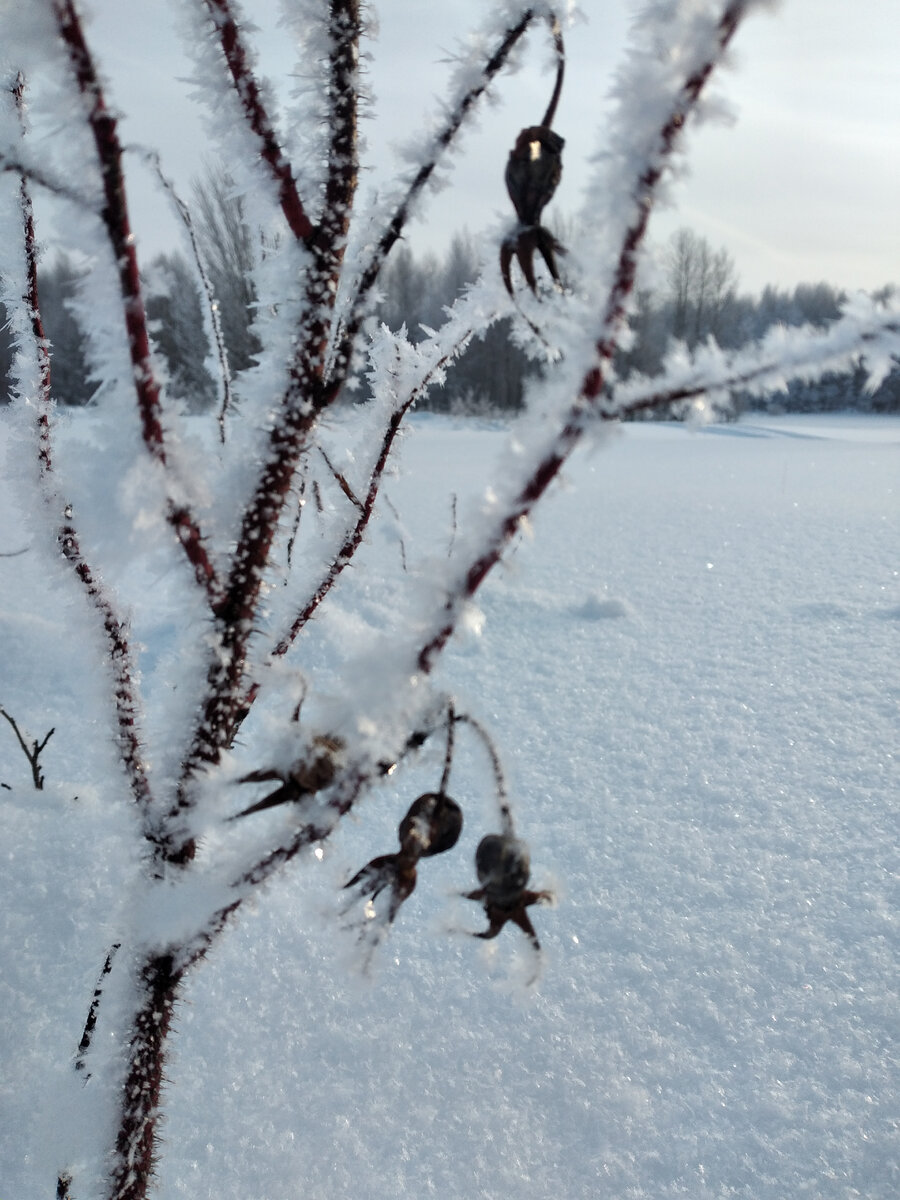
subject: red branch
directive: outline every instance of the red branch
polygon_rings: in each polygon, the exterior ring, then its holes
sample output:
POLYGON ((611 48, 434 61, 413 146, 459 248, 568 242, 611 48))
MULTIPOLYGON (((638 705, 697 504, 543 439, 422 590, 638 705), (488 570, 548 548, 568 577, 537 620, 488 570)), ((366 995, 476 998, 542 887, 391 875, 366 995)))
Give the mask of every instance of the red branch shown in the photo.
POLYGON ((137 984, 142 1001, 134 1020, 129 1049, 129 1065, 122 1091, 122 1117, 116 1144, 116 1158, 110 1182, 109 1200, 146 1200, 148 1185, 154 1174, 159 1100, 164 1079, 165 1047, 183 971, 176 967, 172 954, 165 953, 151 956, 141 968, 137 984))
MULTIPOLYGON (((138 703, 134 688, 136 674, 127 635, 127 626, 117 616, 111 601, 82 553, 72 518, 72 507, 63 503, 64 519, 56 536, 63 555, 73 568, 101 620, 106 638, 113 676, 119 747, 134 799, 142 813, 146 836, 151 837, 150 811, 152 799, 145 771, 141 740, 137 725, 138 703)), ((41 480, 49 503, 59 503, 53 492, 52 482, 53 466, 50 421, 51 397, 51 362, 40 309, 37 270, 37 248, 32 202, 25 179, 21 182, 21 195, 26 272, 26 298, 30 316, 33 351, 39 367, 38 446, 41 480)), ((25 80, 20 74, 14 89, 16 105, 21 117, 25 80)))
POLYGON ((229 0, 204 0, 216 29, 235 90, 242 106, 247 124, 259 142, 259 152, 278 184, 280 205, 289 227, 297 239, 305 241, 312 236, 314 229, 305 212, 299 196, 292 168, 275 133, 273 123, 266 109, 259 84, 250 65, 240 29, 232 14, 229 0))
MULTIPOLYGON (((166 463, 160 391, 153 365, 135 243, 130 226, 122 167, 122 151, 115 118, 108 108, 73 0, 53 0, 60 35, 65 45, 78 88, 86 104, 86 116, 93 135, 103 182, 104 205, 101 214, 114 256, 119 282, 130 357, 144 444, 152 458, 165 468, 166 463)), ((167 501, 167 517, 193 568, 196 579, 213 601, 218 591, 213 565, 206 551, 201 531, 185 504, 167 501)))
MULTIPOLYGON (((358 79, 359 41, 361 31, 360 0, 330 0, 330 32, 331 40, 328 100, 330 137, 322 219, 311 242, 315 255, 315 270, 322 278, 330 298, 327 307, 329 319, 333 313, 358 177, 358 79)), ((330 403, 345 380, 351 365, 352 345, 342 340, 331 367, 337 386, 333 386, 325 402, 330 403)), ((319 374, 324 378, 326 341, 332 331, 330 319, 327 326, 323 323, 320 333, 323 358, 319 374)))

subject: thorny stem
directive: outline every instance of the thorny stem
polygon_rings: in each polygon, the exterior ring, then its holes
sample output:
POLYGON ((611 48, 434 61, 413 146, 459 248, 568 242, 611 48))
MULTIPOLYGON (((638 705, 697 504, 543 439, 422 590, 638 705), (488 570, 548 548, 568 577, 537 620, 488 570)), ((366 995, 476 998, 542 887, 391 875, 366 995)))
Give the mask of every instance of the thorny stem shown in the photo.
MULTIPOLYGON (((32 202, 25 176, 20 180, 20 199, 23 219, 27 277, 26 282, 27 293, 26 298, 30 318, 32 337, 38 361, 40 394, 42 402, 42 417, 46 417, 46 408, 50 395, 50 357, 39 305, 36 237, 32 202)), ((20 125, 24 134, 24 104, 25 76, 19 71, 13 89, 13 94, 20 125)), ((43 465, 43 445, 40 457, 43 465)))
POLYGON ((109 599, 81 551, 79 540, 71 519, 72 508, 65 506, 66 518, 59 529, 58 542, 63 555, 73 568, 101 619, 107 640, 113 676, 119 751, 129 779, 132 795, 142 814, 145 835, 151 842, 157 838, 151 813, 153 800, 146 771, 141 734, 139 728, 140 706, 134 687, 135 673, 126 623, 118 618, 109 599))
POLYGON ((187 972, 203 958, 241 906, 246 896, 290 862, 304 848, 328 837, 335 823, 352 808, 368 776, 360 772, 348 775, 345 784, 331 797, 325 817, 301 826, 285 845, 279 846, 233 880, 235 899, 215 912, 187 943, 163 953, 151 952, 136 972, 142 1002, 133 1022, 127 1074, 123 1088, 123 1108, 116 1146, 116 1160, 106 1200, 146 1200, 148 1185, 153 1173, 165 1060, 165 1047, 180 989, 187 972))
POLYGON ((116 1157, 110 1181, 109 1200, 145 1200, 148 1185, 154 1173, 159 1101, 163 1081, 164 1049, 185 968, 177 966, 174 956, 169 952, 151 955, 139 969, 137 984, 141 1002, 133 1021, 129 1050, 129 1063, 123 1088, 121 1120, 116 1142, 116 1157))
POLYGON ((595 351, 597 361, 585 374, 579 393, 549 453, 541 460, 490 538, 488 547, 469 567, 447 609, 447 618, 439 630, 421 649, 418 656, 419 670, 428 675, 455 629, 463 601, 471 599, 512 540, 582 438, 586 419, 605 387, 606 375, 624 325, 628 299, 634 287, 639 249, 643 242, 658 185, 686 120, 697 103, 705 85, 735 33, 745 12, 747 0, 730 0, 717 25, 715 51, 687 78, 658 134, 655 151, 637 181, 632 197, 634 218, 626 230, 595 351))
MULTIPOLYGON (((616 419, 623 411, 629 414, 652 409, 665 408, 719 391, 734 391, 754 385, 771 376, 783 378, 786 366, 785 357, 774 355, 760 361, 752 361, 753 356, 739 352, 728 357, 722 364, 718 372, 698 369, 696 379, 661 388, 658 380, 651 380, 643 387, 638 386, 623 406, 602 405, 601 417, 616 419)), ((853 339, 862 346, 900 335, 900 322, 886 313, 876 327, 869 330, 854 330, 853 339)), ((839 322, 829 331, 816 336, 825 357, 833 345, 839 322)), ((810 347, 807 343, 805 358, 809 355, 810 347)), ((834 347, 838 354, 842 348, 834 347)))
MULTIPOLYGON (((116 119, 107 107, 103 91, 73 0, 52 0, 61 39, 65 45, 77 86, 86 106, 86 118, 92 132, 103 182, 104 205, 101 214, 116 264, 132 369, 144 444, 151 457, 164 468, 166 461, 160 390, 152 358, 136 250, 128 213, 122 164, 122 152, 116 119)), ((194 570, 195 578, 213 602, 217 597, 218 587, 213 564, 207 553, 201 531, 186 504, 167 499, 167 519, 194 570)))
POLYGON ((330 137, 327 158, 327 168, 322 218, 311 239, 312 247, 335 269, 339 268, 344 256, 345 241, 358 180, 358 111, 359 91, 358 70, 361 29, 360 0, 330 0, 329 32, 331 40, 328 95, 330 137))
MULTIPOLYGON (((111 600, 99 582, 82 552, 72 516, 71 506, 59 500, 53 489, 53 464, 50 413, 52 409, 50 355, 41 315, 37 269, 37 245, 32 203, 25 179, 21 183, 21 198, 26 269, 26 298, 30 314, 33 352, 39 367, 38 450, 41 481, 48 506, 62 508, 63 520, 58 530, 57 541, 63 555, 73 568, 101 619, 107 640, 114 681, 116 714, 120 753, 129 778, 133 797, 142 813, 146 837, 151 837, 150 812, 152 799, 145 771, 143 749, 138 727, 139 706, 134 686, 135 670, 127 635, 127 626, 116 614, 111 600)), ((14 89, 15 105, 22 120, 25 79, 20 73, 14 89)))
POLYGON ((304 210, 298 191, 292 168, 277 138, 272 121, 266 109, 259 84, 254 74, 239 26, 233 15, 229 0, 201 0, 206 6, 217 31, 233 85, 242 105, 247 126, 258 140, 260 157, 270 170, 278 185, 280 206, 286 221, 296 239, 306 241, 315 231, 304 210))

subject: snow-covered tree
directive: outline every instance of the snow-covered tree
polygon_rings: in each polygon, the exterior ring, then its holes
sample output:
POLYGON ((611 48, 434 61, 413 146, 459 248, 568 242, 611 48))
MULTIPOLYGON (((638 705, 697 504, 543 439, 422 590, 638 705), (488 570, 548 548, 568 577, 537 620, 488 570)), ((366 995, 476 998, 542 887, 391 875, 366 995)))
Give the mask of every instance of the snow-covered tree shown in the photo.
MULTIPOLYGON (((214 379, 205 362, 213 350, 204 335, 205 328, 202 292, 188 258, 180 253, 159 255, 152 263, 146 286, 148 318, 155 351, 166 365, 168 376, 168 390, 174 398, 183 401, 190 411, 201 412, 211 407, 215 400, 216 388, 214 379)), ((227 354, 226 330, 223 322, 222 339, 227 354)), ((250 312, 244 311, 244 327, 250 322, 250 312)), ((235 360, 234 355, 228 354, 229 367, 235 360)))
MULTIPOLYGON (((759 388, 864 360, 877 380, 900 345, 898 310, 859 299, 826 332, 778 330, 731 356, 708 342, 693 359, 675 352, 658 377, 617 383, 612 362, 626 327, 649 218, 716 70, 744 19, 764 0, 657 0, 643 8, 613 90, 615 105, 560 284, 541 274, 540 298, 518 287, 519 274, 556 245, 538 223, 511 226, 485 257, 492 264, 421 342, 370 321, 384 267, 413 213, 425 211, 429 185, 503 72, 516 66, 525 34, 545 28, 553 48, 555 92, 546 116, 526 112, 516 150, 518 208, 541 217, 523 198, 533 169, 543 204, 549 196, 558 137, 550 127, 562 77, 563 39, 572 6, 496 0, 456 60, 435 121, 408 147, 392 185, 367 205, 359 191, 360 62, 370 14, 360 0, 298 0, 286 6, 304 87, 288 124, 277 117, 273 90, 259 75, 248 27, 238 0, 185 0, 179 7, 213 147, 225 161, 250 239, 245 280, 254 297, 254 363, 242 374, 240 406, 231 405, 227 355, 219 355, 219 435, 204 440, 186 432, 166 395, 152 345, 117 116, 76 0, 33 0, 1 9, 0 46, 6 79, 0 140, 3 297, 18 345, 12 376, 19 439, 21 487, 34 487, 35 547, 53 580, 66 567, 73 624, 92 656, 93 685, 107 689, 108 723, 84 754, 98 774, 90 784, 129 811, 135 850, 128 858, 115 940, 96 967, 99 982, 72 1043, 87 1117, 76 1125, 78 1171, 58 1162, 57 1196, 138 1200, 149 1193, 159 1146, 163 1083, 176 1006, 187 978, 268 881, 301 861, 380 785, 437 742, 444 772, 401 823, 399 851, 375 856, 347 886, 365 957, 380 943, 430 857, 455 841, 459 816, 446 793, 456 731, 467 730, 489 747, 487 789, 497 791, 497 818, 479 847, 476 890, 493 937, 511 920, 537 945, 528 909, 546 896, 528 889, 527 853, 518 839, 490 732, 476 715, 456 711, 441 674, 443 652, 459 630, 477 620, 473 601, 581 441, 605 421, 676 404, 707 413, 735 388, 759 388), (314 616, 334 607, 348 566, 365 570, 364 540, 373 521, 392 525, 380 488, 406 415, 473 337, 506 317, 545 368, 504 466, 458 530, 447 523, 451 554, 405 575, 393 599, 397 621, 351 653, 331 645, 305 655, 314 616), (55 438, 54 385, 41 313, 32 194, 50 192, 66 209, 66 238, 77 241, 86 269, 77 296, 101 421, 88 443, 68 453, 55 438), (163 576, 179 606, 163 662, 142 664, 128 615, 163 576), (367 395, 341 419, 336 406, 362 369, 367 395), (502 252, 518 286, 510 295, 493 264, 502 252)), ((205 295, 211 272, 200 254, 197 274, 205 295)))
POLYGON ((737 275, 733 260, 725 248, 715 250, 707 240, 686 227, 674 233, 667 250, 666 263, 669 290, 672 307, 672 333, 691 347, 711 335, 721 342, 725 313, 736 291, 737 275))

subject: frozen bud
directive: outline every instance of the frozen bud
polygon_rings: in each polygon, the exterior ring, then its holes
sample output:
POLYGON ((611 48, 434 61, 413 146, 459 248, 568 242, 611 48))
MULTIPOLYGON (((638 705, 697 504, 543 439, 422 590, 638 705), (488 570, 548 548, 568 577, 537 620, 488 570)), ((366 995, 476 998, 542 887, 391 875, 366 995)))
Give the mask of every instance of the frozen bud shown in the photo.
POLYGON ((511 835, 488 834, 480 842, 476 851, 475 862, 478 879, 491 901, 502 906, 514 902, 523 891, 528 881, 530 872, 530 856, 527 844, 511 835))
POLYGON ((419 856, 426 857, 445 852, 455 845, 462 829, 463 819, 461 808, 454 800, 444 793, 426 793, 417 798, 413 803, 399 825, 398 834, 401 845, 405 849, 413 844, 419 847, 419 856))
POLYGON ((309 759, 296 763, 291 771, 291 778, 304 792, 314 793, 330 785, 334 779, 340 764, 343 742, 339 738, 323 735, 315 738, 313 742, 312 753, 309 759))

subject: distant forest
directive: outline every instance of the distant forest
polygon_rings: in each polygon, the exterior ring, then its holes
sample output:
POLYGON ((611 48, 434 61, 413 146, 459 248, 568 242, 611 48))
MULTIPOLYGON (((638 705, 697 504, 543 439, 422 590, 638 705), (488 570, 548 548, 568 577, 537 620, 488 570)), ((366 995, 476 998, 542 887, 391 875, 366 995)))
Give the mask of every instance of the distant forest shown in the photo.
MULTIPOLYGON (((769 286, 757 297, 741 293, 733 258, 689 229, 678 230, 661 253, 656 287, 638 290, 632 321, 633 342, 616 362, 619 375, 656 373, 673 339, 692 347, 712 337, 722 348, 735 349, 760 336, 773 324, 826 326, 837 317, 846 293, 825 282, 798 285, 790 291, 769 286)), ((204 269, 215 298, 236 395, 240 396, 240 373, 252 364, 257 347, 251 327, 255 301, 249 270, 252 236, 224 173, 212 173, 194 187, 193 218, 204 269)), ((191 411, 200 412, 214 406, 217 388, 212 372, 216 369, 197 271, 182 253, 158 255, 148 270, 144 288, 158 355, 167 370, 169 391, 191 411)), ((421 328, 440 325, 441 312, 478 275, 479 257, 471 237, 458 234, 443 258, 431 254, 418 258, 404 245, 393 255, 384 272, 379 318, 393 329, 405 324, 412 340, 425 335, 421 328)), ((444 387, 434 388, 419 406, 434 411, 465 413, 509 413, 521 408, 528 379, 541 371, 512 340, 508 319, 492 326, 448 371, 444 387)), ((61 404, 77 406, 90 404, 96 392, 74 304, 81 273, 72 261, 62 256, 39 272, 39 285, 45 330, 52 347, 53 394, 61 404)), ((787 392, 735 398, 736 411, 802 412, 853 409, 869 412, 900 412, 900 366, 873 392, 867 391, 864 371, 790 383, 787 392)), ((4 310, 0 304, 0 401, 5 402, 12 351, 4 310)))

